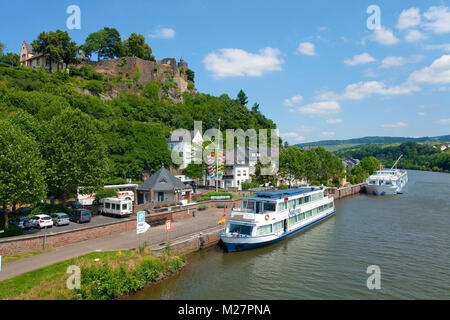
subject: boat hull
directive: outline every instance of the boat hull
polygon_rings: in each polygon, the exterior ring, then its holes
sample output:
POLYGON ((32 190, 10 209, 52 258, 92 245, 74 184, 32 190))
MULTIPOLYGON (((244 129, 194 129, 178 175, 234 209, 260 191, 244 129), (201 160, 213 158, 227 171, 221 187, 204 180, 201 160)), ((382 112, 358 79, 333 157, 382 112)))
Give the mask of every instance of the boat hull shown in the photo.
POLYGON ((255 237, 231 237, 221 233, 220 236, 225 248, 229 252, 242 251, 259 247, 272 244, 293 235, 306 229, 330 217, 335 214, 335 209, 325 215, 320 217, 317 219, 293 230, 283 233, 279 235, 272 234, 267 236, 255 237))

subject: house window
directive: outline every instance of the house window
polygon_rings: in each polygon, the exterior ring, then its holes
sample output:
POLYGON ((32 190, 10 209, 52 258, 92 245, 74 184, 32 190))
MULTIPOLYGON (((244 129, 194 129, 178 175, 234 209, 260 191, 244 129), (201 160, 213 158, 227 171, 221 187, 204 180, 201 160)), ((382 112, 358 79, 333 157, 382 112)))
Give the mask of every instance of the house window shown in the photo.
POLYGON ((40 66, 40 59, 39 57, 36 61, 36 65, 39 66, 40 66))

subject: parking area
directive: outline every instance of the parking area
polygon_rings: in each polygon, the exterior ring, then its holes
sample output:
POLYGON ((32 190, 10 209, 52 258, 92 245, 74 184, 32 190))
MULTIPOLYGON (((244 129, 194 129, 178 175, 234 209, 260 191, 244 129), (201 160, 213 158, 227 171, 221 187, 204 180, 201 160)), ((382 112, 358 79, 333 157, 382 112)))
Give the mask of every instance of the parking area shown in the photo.
POLYGON ((90 223, 84 223, 80 224, 71 221, 69 225, 63 226, 54 226, 50 228, 40 230, 36 229, 25 230, 23 236, 15 236, 14 239, 19 239, 22 237, 26 237, 32 235, 44 234, 46 231, 48 236, 50 234, 55 234, 61 232, 76 230, 91 227, 103 225, 110 223, 119 221, 123 221, 135 219, 135 217, 122 217, 124 218, 117 217, 113 217, 98 215, 92 216, 92 217, 92 218, 90 223))

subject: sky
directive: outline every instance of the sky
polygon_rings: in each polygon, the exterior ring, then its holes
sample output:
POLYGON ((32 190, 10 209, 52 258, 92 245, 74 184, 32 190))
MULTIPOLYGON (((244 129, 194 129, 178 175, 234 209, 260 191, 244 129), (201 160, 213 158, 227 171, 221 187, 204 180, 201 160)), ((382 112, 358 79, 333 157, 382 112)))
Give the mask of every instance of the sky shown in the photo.
POLYGON ((222 1, 190 0, 176 1, 58 0, 27 1, 19 9, 14 1, 0 0, 0 42, 5 44, 8 51, 19 53, 23 40, 30 43, 43 31, 65 30, 80 45, 88 35, 105 27, 116 27, 124 40, 133 32, 143 34, 158 60, 166 57, 183 58, 196 75, 196 87, 200 92, 219 96, 226 93, 234 99, 241 88, 248 95, 250 109, 254 103, 259 103, 261 112, 276 123, 282 138, 292 144, 323 140, 356 138, 366 136, 399 136, 416 137, 445 135, 450 134, 450 0, 390 1, 375 0, 261 1, 222 1), (70 15, 66 11, 70 5, 77 5, 81 11, 80 29, 68 29, 67 22, 70 15))

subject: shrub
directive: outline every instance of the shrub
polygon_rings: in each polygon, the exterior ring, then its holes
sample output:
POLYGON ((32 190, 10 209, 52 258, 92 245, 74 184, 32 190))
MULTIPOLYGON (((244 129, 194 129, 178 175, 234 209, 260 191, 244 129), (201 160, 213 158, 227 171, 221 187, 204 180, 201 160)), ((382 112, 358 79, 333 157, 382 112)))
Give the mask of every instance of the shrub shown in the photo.
POLYGON ((4 221, 1 221, 0 226, 0 230, 4 230, 4 233, 0 233, 0 238, 16 236, 22 235, 24 232, 25 231, 21 228, 15 225, 9 224, 9 225, 8 229, 4 229, 4 221))
POLYGON ((45 214, 46 215, 50 215, 56 213, 69 213, 70 211, 69 209, 62 205, 44 205, 40 204, 33 209, 29 215, 30 216, 45 214))
POLYGON ((97 95, 105 91, 105 88, 103 83, 97 80, 91 80, 86 83, 85 88, 92 92, 96 93, 97 95))
POLYGON ((259 183, 255 182, 242 182, 241 186, 243 191, 248 190, 252 188, 258 188, 260 186, 259 183))
POLYGON ((118 195, 118 190, 116 189, 101 189, 96 193, 96 197, 95 199, 97 202, 102 199, 106 198, 117 197, 118 195))
POLYGON ((289 186, 287 185, 280 185, 279 187, 278 185, 278 190, 285 190, 289 189, 289 186))
POLYGON ((203 211, 207 209, 207 206, 206 205, 202 205, 198 207, 198 209, 199 211, 203 211))

